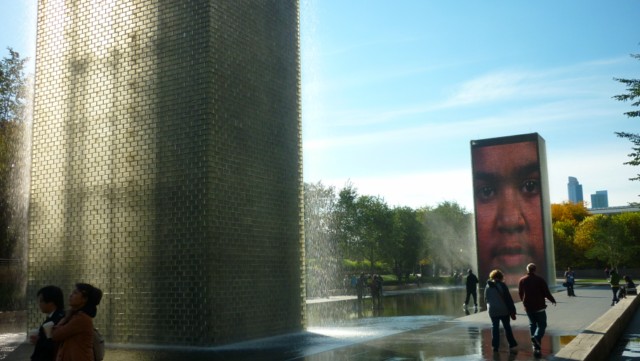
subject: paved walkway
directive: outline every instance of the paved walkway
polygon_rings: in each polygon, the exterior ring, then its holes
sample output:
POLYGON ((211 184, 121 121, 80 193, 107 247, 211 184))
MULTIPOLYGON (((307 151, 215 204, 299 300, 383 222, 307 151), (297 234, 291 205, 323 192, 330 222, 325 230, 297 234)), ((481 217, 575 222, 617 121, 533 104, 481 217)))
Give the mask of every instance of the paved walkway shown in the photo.
MULTIPOLYGON (((510 354, 503 345, 504 351, 495 354, 491 351, 490 321, 485 311, 454 319, 430 316, 404 317, 382 317, 359 320, 354 328, 344 327, 339 337, 323 334, 321 329, 289 335, 212 348, 153 349, 142 347, 134 350, 116 345, 108 345, 105 361, 123 361, 152 360, 156 361, 183 360, 197 361, 224 360, 298 360, 302 361, 347 360, 353 361, 376 360, 470 359, 477 360, 533 360, 529 339, 528 322, 521 303, 517 303, 518 317, 513 323, 514 332, 519 345, 517 354, 510 354)), ((559 353, 570 349, 583 336, 577 336, 582 332, 600 324, 613 324, 623 311, 636 306, 636 298, 632 296, 615 306, 611 306, 611 291, 606 287, 576 288, 577 297, 568 297, 565 292, 554 292, 558 305, 548 307, 549 326, 543 342, 543 360, 575 360, 576 358, 556 357, 559 353)), ((5 353, 7 361, 27 361, 32 349, 31 345, 14 341, 12 351, 5 353)), ((640 334, 640 311, 633 309, 631 315, 635 315, 637 330, 640 334)), ((608 331, 588 331, 599 336, 605 335, 608 331)), ((610 358, 601 353, 594 359, 605 360, 610 358)), ((627 360, 630 358, 615 358, 615 350, 610 357, 616 360, 627 360)), ((622 327, 633 325, 634 321, 627 321, 622 327)), ((577 348, 588 352, 586 344, 577 348)), ((614 341, 624 338, 620 335, 614 341)))

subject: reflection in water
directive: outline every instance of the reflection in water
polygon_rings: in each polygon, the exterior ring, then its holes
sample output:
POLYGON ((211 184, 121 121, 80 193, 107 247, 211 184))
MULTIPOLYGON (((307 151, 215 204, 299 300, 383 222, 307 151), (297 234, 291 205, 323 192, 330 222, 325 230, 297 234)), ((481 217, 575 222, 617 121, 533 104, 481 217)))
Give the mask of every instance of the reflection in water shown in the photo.
MULTIPOLYGON (((434 315, 457 317, 463 316, 464 311, 462 306, 466 295, 464 288, 456 287, 441 287, 416 290, 414 292, 398 294, 393 292, 386 292, 383 298, 383 309, 375 311, 370 298, 365 299, 361 317, 382 317, 405 316, 434 315)), ((332 324, 339 324, 345 321, 359 318, 356 300, 348 300, 347 301, 327 302, 308 304, 307 308, 308 326, 314 326, 332 324)))

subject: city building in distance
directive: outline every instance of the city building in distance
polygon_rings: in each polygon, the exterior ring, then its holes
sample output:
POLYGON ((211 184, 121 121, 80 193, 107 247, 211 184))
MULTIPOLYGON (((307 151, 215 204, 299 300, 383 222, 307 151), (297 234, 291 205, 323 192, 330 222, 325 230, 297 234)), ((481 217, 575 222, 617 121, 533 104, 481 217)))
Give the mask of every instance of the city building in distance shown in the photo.
POLYGON ((601 191, 596 191, 596 193, 595 194, 591 194, 591 206, 593 209, 600 208, 606 208, 609 206, 608 203, 608 192, 605 190, 599 190, 601 191))
POLYGON ((572 203, 580 203, 584 201, 583 196, 583 190, 582 185, 578 182, 577 178, 573 177, 569 176, 571 177, 568 177, 568 191, 569 201, 572 203))

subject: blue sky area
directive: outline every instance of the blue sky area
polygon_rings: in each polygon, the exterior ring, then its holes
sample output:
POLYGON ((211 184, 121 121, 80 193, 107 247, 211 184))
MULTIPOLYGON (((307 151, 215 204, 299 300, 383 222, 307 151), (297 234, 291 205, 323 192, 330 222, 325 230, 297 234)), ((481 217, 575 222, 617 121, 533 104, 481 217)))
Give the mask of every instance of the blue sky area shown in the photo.
MULTIPOLYGON (((349 180, 361 194, 380 195, 391 206, 434 206, 443 201, 456 201, 468 209, 473 210, 469 140, 536 132, 546 140, 551 200, 555 203, 567 200, 567 178, 574 175, 583 185, 586 201, 597 190, 608 190, 610 205, 614 206, 640 200, 640 182, 629 181, 640 169, 623 164, 631 150, 631 143, 615 136, 614 131, 640 132, 640 120, 627 118, 623 113, 632 107, 611 98, 625 91, 624 85, 614 81, 614 77, 640 78, 640 62, 629 55, 640 52, 640 1, 481 1, 301 0, 302 113, 305 181, 343 187, 349 180)), ((35 0, 0 0, 0 45, 7 56, 6 46, 11 46, 26 56, 35 57, 35 0)))

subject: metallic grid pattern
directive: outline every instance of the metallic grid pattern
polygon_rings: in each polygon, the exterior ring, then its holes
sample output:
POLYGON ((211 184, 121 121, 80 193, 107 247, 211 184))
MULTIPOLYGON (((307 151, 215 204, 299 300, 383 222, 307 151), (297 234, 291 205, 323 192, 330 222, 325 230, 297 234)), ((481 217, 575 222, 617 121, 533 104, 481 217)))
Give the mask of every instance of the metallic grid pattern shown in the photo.
MULTIPOLYGON (((29 279, 27 297, 32 300, 41 286, 54 283, 69 293, 76 282, 90 282, 106 292, 95 321, 109 343, 196 345, 213 345, 301 330, 304 323, 303 240, 298 2, 293 0, 173 1, 151 0, 39 0, 29 239, 29 279)), ((29 314, 29 328, 42 318, 33 302, 29 314)))

